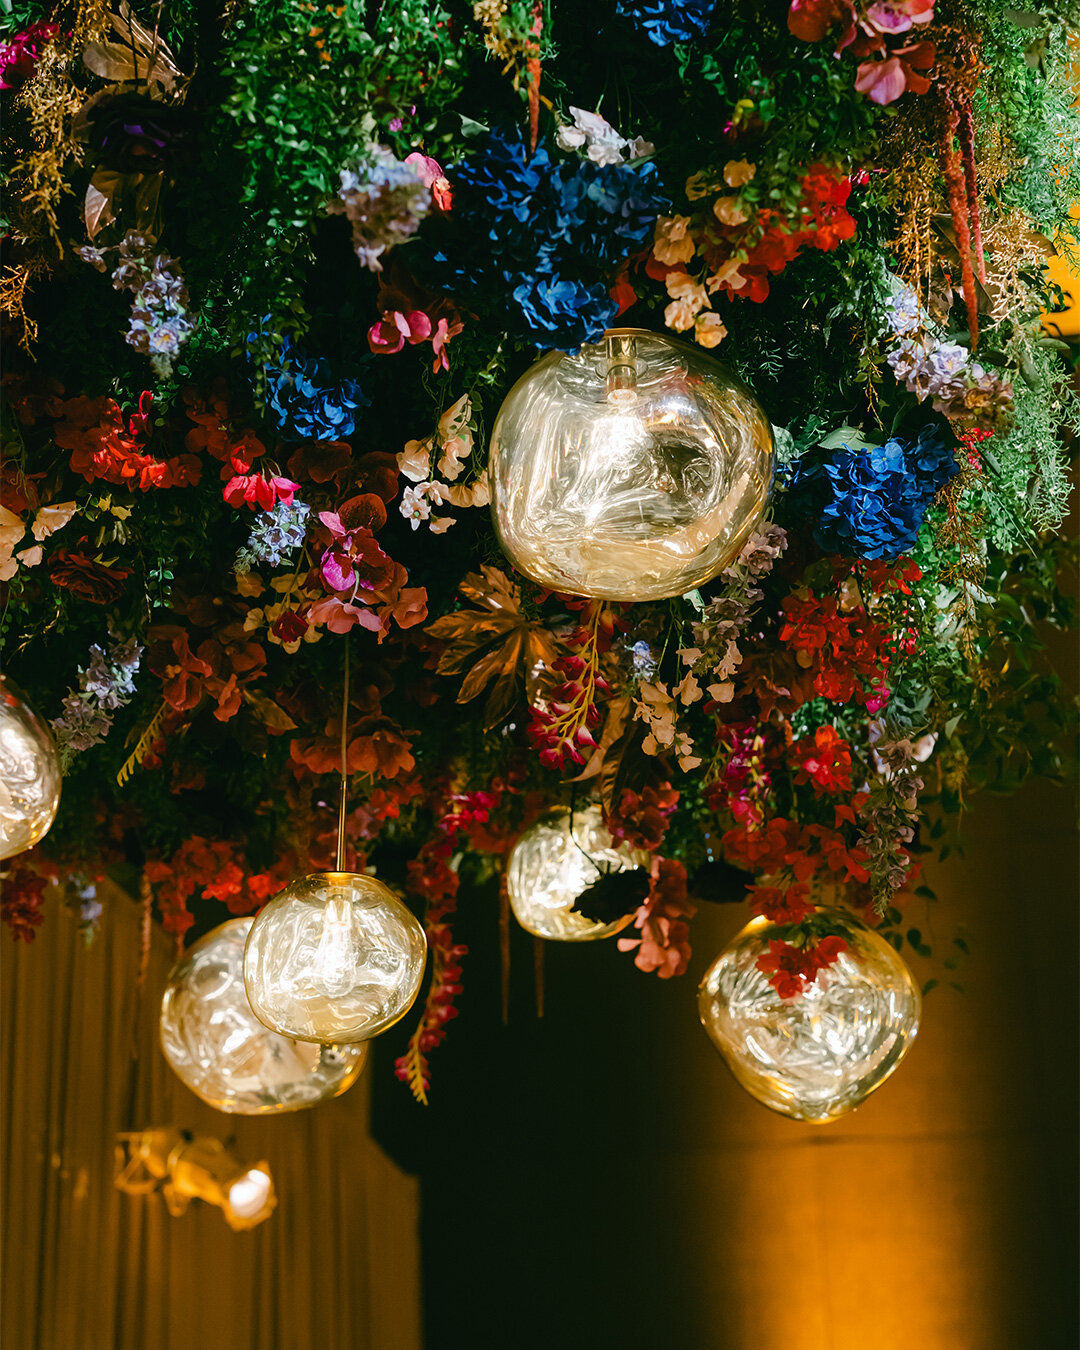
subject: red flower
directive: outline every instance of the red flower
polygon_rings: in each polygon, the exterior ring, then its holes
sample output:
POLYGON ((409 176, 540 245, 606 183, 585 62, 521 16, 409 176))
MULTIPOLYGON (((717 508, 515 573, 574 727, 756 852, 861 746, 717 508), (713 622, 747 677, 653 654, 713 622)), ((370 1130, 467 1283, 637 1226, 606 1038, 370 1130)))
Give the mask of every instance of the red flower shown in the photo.
POLYGON ((832 27, 841 21, 852 27, 855 21, 854 10, 851 0, 792 0, 787 21, 789 31, 796 37, 807 42, 819 42, 832 27))
POLYGON ((815 908, 810 900, 808 886, 802 883, 794 883, 786 888, 755 885, 748 888, 750 905, 753 912, 762 915, 775 924, 793 924, 802 922, 815 908))
POLYGON ((680 793, 668 782, 657 786, 645 785, 640 795, 628 789, 624 789, 618 806, 607 819, 606 823, 616 843, 628 842, 634 847, 653 852, 661 846, 671 816, 677 805, 680 793))
POLYGON ((0 920, 7 925, 15 939, 29 942, 34 940, 36 928, 44 921, 41 912, 47 878, 29 867, 20 866, 11 871, 5 878, 0 893, 0 920))
POLYGON ((816 980, 818 972, 835 963, 848 946, 846 940, 838 936, 830 935, 820 939, 816 947, 798 948, 779 939, 769 939, 769 953, 758 957, 756 968, 769 976, 769 982, 783 999, 798 998, 805 988, 816 980))
MULTIPOLYGON (((149 669, 163 680, 163 697, 176 711, 184 711, 196 706, 203 697, 205 679, 213 674, 213 666, 201 656, 190 651, 187 631, 170 630, 174 635, 152 644, 148 658, 149 669)), ((201 644, 200 652, 209 644, 201 644)))
MULTIPOLYGON (((279 501, 289 506, 300 485, 285 477, 238 473, 230 478, 223 491, 223 496, 226 503, 233 507, 244 505, 253 510, 257 507, 269 512, 279 501)), ((234 455, 232 461, 233 468, 242 467, 242 462, 239 457, 234 455)))
POLYGON ((283 643, 287 644, 302 638, 309 628, 307 620, 299 613, 289 610, 281 614, 272 624, 270 632, 283 643))
POLYGON ((92 603, 107 604, 118 598, 130 573, 130 569, 109 567, 95 560, 90 554, 72 550, 60 550, 51 557, 48 565, 49 575, 54 584, 71 591, 92 603))
POLYGON ((850 746, 832 726, 817 727, 812 743, 807 737, 795 742, 790 751, 792 761, 797 767, 795 779, 797 784, 812 783, 816 794, 846 792, 851 790, 851 761, 850 746))
POLYGON ((126 428, 120 406, 110 398, 75 398, 59 405, 58 413, 64 420, 57 424, 53 434, 58 446, 72 451, 70 466, 74 472, 82 474, 87 482, 100 479, 131 489, 147 490, 198 483, 202 468, 194 455, 181 455, 164 462, 140 451, 140 443, 149 433, 149 413, 153 396, 145 391, 140 399, 138 412, 131 417, 126 428))

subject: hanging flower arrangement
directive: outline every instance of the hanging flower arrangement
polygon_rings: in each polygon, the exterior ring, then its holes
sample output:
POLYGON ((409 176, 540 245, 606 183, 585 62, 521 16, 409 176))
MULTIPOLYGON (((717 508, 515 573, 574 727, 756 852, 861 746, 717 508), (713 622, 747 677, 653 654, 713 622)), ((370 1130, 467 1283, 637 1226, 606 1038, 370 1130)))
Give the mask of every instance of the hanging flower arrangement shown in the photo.
MULTIPOLYGON (((1059 303, 1043 264, 1074 245, 1080 139, 1062 4, 1039 27, 1004 4, 938 0, 642 3, 443 6, 438 0, 191 6, 13 0, 0 17, 9 249, 1 290, 7 348, 0 552, 5 666, 52 729, 65 775, 59 817, 42 843, 9 863, 0 918, 27 941, 47 914, 45 878, 141 872, 166 930, 190 942, 213 914, 255 915, 289 880, 320 868, 372 869, 418 913, 431 954, 430 980, 398 1044, 397 1076, 423 1101, 470 972, 454 920, 547 810, 598 808, 612 846, 645 858, 622 871, 601 868, 566 904, 589 923, 620 926, 617 948, 665 981, 689 969, 700 906, 740 898, 768 929, 754 967, 780 1001, 799 999, 874 950, 861 925, 903 948, 903 907, 921 884, 925 805, 950 815, 977 790, 1065 772, 1058 677, 1038 661, 1038 625, 1075 618, 1057 584, 1069 438, 1080 426, 1072 349, 1044 332, 1039 316, 1059 303), (505 490, 488 468, 488 447, 508 392, 545 352, 606 352, 607 390, 629 397, 646 366, 601 344, 623 328, 704 348, 752 392, 776 471, 727 559, 702 584, 655 602, 541 586, 502 554, 486 508, 505 490), (337 777, 344 772, 349 790, 338 839, 337 777)), ((637 491, 627 413, 611 482, 594 508, 637 491)), ((659 489, 673 508, 695 480, 686 444, 669 452, 659 489)))

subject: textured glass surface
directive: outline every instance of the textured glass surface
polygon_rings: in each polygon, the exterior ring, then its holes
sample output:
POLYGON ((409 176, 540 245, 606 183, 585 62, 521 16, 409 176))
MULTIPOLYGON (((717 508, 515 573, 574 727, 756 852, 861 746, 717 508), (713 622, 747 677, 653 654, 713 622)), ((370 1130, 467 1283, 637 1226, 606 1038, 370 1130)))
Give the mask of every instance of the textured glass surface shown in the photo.
POLYGON ((604 925, 571 909, 574 900, 600 876, 600 868, 619 872, 636 867, 648 858, 624 845, 616 848, 603 822, 600 807, 591 806, 572 813, 564 808, 552 811, 525 830, 511 852, 507 865, 507 884, 512 909, 520 925, 539 937, 567 941, 584 941, 610 936, 627 926, 632 915, 604 925))
POLYGON ((548 353, 509 392, 492 431, 489 468, 494 524, 503 548, 516 567, 542 585, 581 595, 637 602, 683 594, 706 581, 731 562, 762 517, 771 484, 774 450, 770 424, 754 398, 711 356, 682 342, 639 330, 612 330, 602 342, 584 346, 577 354, 548 353))
POLYGON ((819 911, 830 919, 830 930, 846 938, 850 948, 797 998, 782 1000, 755 964, 779 930, 764 919, 756 919, 741 931, 710 967, 698 991, 701 1020, 741 1085, 767 1107, 796 1119, 814 1122, 830 1121, 855 1107, 884 1082, 905 1056, 918 1031, 921 997, 908 968, 894 949, 847 910, 819 911))
POLYGON ((296 1041, 268 1029, 252 1012, 243 983, 244 947, 254 920, 240 917, 221 925, 189 948, 170 972, 161 1005, 160 1038, 165 1058, 182 1081, 205 1102, 225 1112, 252 1115, 298 1110, 339 1095, 355 1082, 366 1060, 367 1045, 326 1046, 296 1041))
POLYGON ((59 804, 61 785, 59 758, 51 731, 26 703, 10 680, 0 674, 0 859, 6 859, 31 847, 43 838, 53 823, 59 804))
POLYGON ((391 1026, 408 1011, 418 992, 426 959, 427 941, 420 923, 387 887, 369 875, 336 873, 316 873, 295 881, 275 896, 256 918, 246 943, 243 979, 253 1012, 269 1027, 291 1038, 328 1044, 345 1044, 366 1040, 391 1026))

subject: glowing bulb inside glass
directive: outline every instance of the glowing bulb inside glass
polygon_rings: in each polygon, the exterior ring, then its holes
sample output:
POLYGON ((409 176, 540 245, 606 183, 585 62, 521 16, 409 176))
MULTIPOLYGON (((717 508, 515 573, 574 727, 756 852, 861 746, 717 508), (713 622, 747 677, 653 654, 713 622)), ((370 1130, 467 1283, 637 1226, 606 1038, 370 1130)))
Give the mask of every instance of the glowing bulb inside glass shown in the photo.
POLYGON ((244 983, 251 1009, 263 1024, 286 1037, 329 1045, 345 1045, 366 1040, 387 1029, 406 1013, 418 994, 426 957, 426 939, 420 923, 386 886, 371 876, 342 872, 314 874, 291 883, 268 903, 253 922, 244 953, 244 983))
POLYGON ((752 395, 708 353, 660 334, 622 328, 572 354, 548 353, 519 380, 505 400, 492 431, 489 465, 493 522, 503 549, 515 566, 540 584, 574 594, 629 601, 647 601, 684 594, 712 578, 736 556, 764 515, 772 476, 774 449, 770 423, 752 395))
POLYGON ((58 752, 50 729, 29 706, 11 681, 0 674, 0 859, 6 859, 32 847, 44 837, 54 821, 60 800, 61 774, 58 752))
POLYGON ((352 982, 352 926, 348 894, 332 888, 324 917, 323 930, 315 958, 315 979, 331 998, 339 998, 348 993, 352 982))

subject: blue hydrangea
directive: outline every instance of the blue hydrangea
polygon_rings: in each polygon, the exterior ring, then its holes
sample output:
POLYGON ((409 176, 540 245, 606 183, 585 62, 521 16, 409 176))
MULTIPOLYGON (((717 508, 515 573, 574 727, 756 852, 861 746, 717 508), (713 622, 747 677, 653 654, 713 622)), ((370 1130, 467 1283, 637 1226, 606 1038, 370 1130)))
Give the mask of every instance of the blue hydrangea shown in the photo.
POLYGON ((925 513, 938 492, 960 469, 939 425, 926 424, 913 443, 890 438, 883 446, 855 449, 840 447, 823 466, 827 498, 815 531, 815 539, 826 551, 867 559, 893 559, 914 547, 925 513))
POLYGON ((530 155, 517 132, 489 132, 449 174, 454 188, 453 221, 458 230, 453 243, 437 256, 441 284, 479 308, 485 297, 499 297, 501 326, 538 346, 572 349, 600 335, 616 318, 618 306, 609 294, 612 281, 629 256, 644 247, 665 204, 654 165, 599 164, 576 157, 553 159, 545 147, 530 155))
POLYGON ((619 16, 628 20, 644 32, 657 46, 666 47, 678 42, 688 43, 704 36, 710 24, 717 0, 619 0, 616 11, 619 16))
POLYGON ((278 428, 286 437, 301 440, 343 440, 355 431, 358 412, 371 403, 355 379, 335 379, 328 362, 303 353, 289 337, 284 337, 278 362, 265 367, 268 406, 276 417, 278 428))

